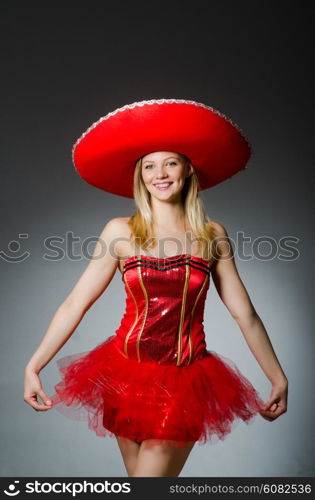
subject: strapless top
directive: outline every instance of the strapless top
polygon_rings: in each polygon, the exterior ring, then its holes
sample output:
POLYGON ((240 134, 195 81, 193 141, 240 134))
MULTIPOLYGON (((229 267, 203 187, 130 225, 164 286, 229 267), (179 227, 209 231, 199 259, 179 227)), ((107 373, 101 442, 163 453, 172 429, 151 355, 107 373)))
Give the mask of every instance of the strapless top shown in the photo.
POLYGON ((209 260, 188 254, 184 254, 163 258, 153 257, 139 254, 124 260, 122 279, 125 285, 126 299, 125 311, 119 327, 116 331, 116 342, 121 352, 126 357, 136 359, 140 362, 153 361, 160 364, 187 365, 206 355, 206 345, 203 321, 205 302, 210 282, 210 271, 211 267, 209 260))

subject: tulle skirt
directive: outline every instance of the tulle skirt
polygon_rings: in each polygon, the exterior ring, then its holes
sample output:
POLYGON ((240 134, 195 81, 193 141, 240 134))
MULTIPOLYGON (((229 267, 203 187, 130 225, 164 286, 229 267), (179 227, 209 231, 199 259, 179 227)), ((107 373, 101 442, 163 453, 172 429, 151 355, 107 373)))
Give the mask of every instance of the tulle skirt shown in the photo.
POLYGON ((55 394, 51 397, 54 409, 70 419, 87 421, 89 428, 101 437, 114 437, 115 435, 140 442, 149 439, 170 443, 176 446, 184 446, 189 441, 194 441, 200 444, 213 443, 224 439, 240 420, 250 423, 264 403, 255 389, 249 381, 239 370, 233 361, 206 349, 204 357, 186 366, 162 365, 156 362, 141 362, 125 357, 117 345, 116 336, 112 336, 92 350, 64 357, 56 361, 61 375, 61 380, 55 387, 55 394))

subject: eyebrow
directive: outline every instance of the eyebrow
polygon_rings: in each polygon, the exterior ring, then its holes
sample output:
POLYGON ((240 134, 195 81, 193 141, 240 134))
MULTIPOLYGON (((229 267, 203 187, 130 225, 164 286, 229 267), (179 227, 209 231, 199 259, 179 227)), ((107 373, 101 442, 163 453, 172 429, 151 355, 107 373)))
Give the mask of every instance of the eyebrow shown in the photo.
MULTIPOLYGON (((171 156, 164 159, 165 160, 169 160, 167 159, 173 158, 177 160, 178 160, 178 158, 173 156, 171 156)), ((144 164, 148 162, 150 163, 154 163, 154 162, 153 160, 147 160, 142 163, 144 164)))

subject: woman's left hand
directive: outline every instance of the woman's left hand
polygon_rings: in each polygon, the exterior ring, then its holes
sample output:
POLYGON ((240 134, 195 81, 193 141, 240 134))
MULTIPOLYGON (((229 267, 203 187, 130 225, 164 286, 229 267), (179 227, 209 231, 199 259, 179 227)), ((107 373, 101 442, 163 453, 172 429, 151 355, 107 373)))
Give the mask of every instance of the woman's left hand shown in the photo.
POLYGON ((288 381, 277 384, 273 384, 271 392, 269 399, 263 406, 259 412, 262 417, 269 421, 273 421, 281 415, 287 411, 288 387, 288 381))

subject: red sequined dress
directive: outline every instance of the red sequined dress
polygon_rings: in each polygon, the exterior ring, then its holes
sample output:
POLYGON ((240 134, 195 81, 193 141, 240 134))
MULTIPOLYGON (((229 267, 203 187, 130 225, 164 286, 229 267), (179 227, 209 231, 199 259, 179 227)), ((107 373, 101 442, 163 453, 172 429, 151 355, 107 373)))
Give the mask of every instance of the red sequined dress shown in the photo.
POLYGON ((133 256, 125 260, 122 277, 126 293, 126 309, 116 333, 90 351, 64 357, 57 361, 62 378, 55 388, 55 393, 52 399, 55 408, 69 418, 87 421, 89 428, 99 436, 117 435, 139 441, 147 439, 169 440, 180 446, 188 441, 197 441, 201 444, 224 438, 240 420, 248 423, 264 404, 257 391, 231 360, 207 349, 203 324, 205 302, 210 282, 210 265, 207 259, 187 254, 161 258, 143 255, 133 256))

